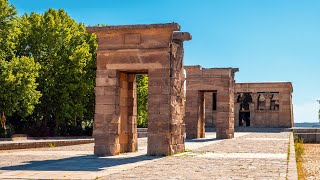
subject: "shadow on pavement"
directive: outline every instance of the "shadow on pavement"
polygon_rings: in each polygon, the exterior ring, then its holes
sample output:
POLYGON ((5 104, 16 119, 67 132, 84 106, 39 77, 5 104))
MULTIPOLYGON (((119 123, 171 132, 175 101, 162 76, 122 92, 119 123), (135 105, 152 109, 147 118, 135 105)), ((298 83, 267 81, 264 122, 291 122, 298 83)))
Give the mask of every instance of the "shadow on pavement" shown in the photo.
POLYGON ((85 156, 80 156, 61 159, 55 160, 30 161, 25 162, 26 164, 19 165, 13 166, 9 166, 0 168, 0 170, 25 170, 48 171, 101 171, 107 169, 108 167, 112 167, 127 164, 156 159, 163 157, 164 156, 150 156, 142 155, 131 157, 116 158, 110 157, 100 157, 92 155, 87 155, 85 156))
POLYGON ((235 132, 254 132, 261 133, 259 132, 264 133, 277 133, 288 132, 293 131, 289 128, 263 128, 247 127, 236 127, 235 130, 235 132))
POLYGON ((198 143, 203 142, 210 142, 220 140, 216 138, 204 139, 206 138, 200 138, 198 139, 186 139, 186 142, 200 142, 198 143))

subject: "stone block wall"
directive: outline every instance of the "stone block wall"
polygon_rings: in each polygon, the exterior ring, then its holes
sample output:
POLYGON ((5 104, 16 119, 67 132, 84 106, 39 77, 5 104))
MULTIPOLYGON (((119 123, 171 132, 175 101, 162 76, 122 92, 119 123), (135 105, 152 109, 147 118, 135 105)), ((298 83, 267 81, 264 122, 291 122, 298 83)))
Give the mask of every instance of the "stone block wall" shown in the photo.
MULTIPOLYGON (((268 82, 264 83, 235 83, 235 101, 236 101, 240 93, 250 93, 252 99, 252 103, 250 103, 250 127, 262 127, 285 128, 289 128, 293 127, 293 119, 292 98, 292 94, 293 90, 291 82, 268 82), (269 107, 271 107, 271 99, 275 93, 279 98, 278 103, 279 101, 279 110, 273 110, 269 107), (261 94, 265 97, 265 108, 261 110, 258 107, 258 99, 261 94)), ((236 102, 235 114, 235 127, 239 126, 239 116, 240 104, 236 102)))
POLYGON ((209 92, 212 93, 216 93, 217 101, 217 105, 215 126, 217 131, 217 138, 233 138, 234 134, 234 114, 233 116, 234 108, 234 103, 233 99, 234 89, 234 74, 239 70, 234 68, 215 68, 205 69, 199 66, 186 66, 187 79, 186 92, 186 124, 187 138, 200 138, 204 137, 205 128, 205 116, 207 116, 205 110, 209 108, 206 107, 205 96, 210 98, 210 95, 204 95, 209 92))
POLYGON ((97 27, 87 28, 87 31, 96 34, 98 38, 97 65, 96 88, 96 105, 93 136, 95 140, 95 145, 94 150, 96 155, 102 156, 109 155, 116 155, 122 152, 131 152, 137 150, 136 104, 135 79, 135 75, 143 73, 148 75, 149 79, 148 100, 148 155, 169 155, 184 151, 184 140, 185 126, 184 121, 183 84, 184 80, 183 67, 183 41, 191 39, 190 33, 174 32, 180 29, 179 25, 175 23, 169 24, 141 25, 97 27))

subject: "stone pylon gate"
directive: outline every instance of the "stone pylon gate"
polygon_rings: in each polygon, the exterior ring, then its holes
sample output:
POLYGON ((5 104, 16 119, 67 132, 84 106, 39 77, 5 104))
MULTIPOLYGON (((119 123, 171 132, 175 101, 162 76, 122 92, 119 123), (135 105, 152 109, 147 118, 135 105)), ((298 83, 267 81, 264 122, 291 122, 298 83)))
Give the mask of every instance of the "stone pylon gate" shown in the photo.
POLYGON ((96 104, 93 135, 95 142, 94 153, 99 156, 112 155, 116 155, 122 152, 128 152, 137 151, 137 130, 136 119, 137 117, 135 83, 135 74, 147 74, 149 78, 148 97, 148 155, 169 155, 184 151, 184 136, 185 130, 183 93, 184 95, 183 52, 183 41, 191 39, 190 33, 176 32, 180 30, 180 26, 174 22, 169 24, 137 25, 98 27, 91 27, 87 28, 88 32, 97 34, 98 40, 96 86, 96 104))
POLYGON ((234 87, 235 83, 234 78, 234 74, 239 70, 236 68, 212 68, 206 69, 199 66, 185 66, 186 73, 187 75, 186 82, 186 130, 187 138, 203 138, 205 135, 205 102, 204 93, 209 92, 216 94, 216 122, 216 128, 217 138, 222 139, 228 139, 234 137, 234 87))

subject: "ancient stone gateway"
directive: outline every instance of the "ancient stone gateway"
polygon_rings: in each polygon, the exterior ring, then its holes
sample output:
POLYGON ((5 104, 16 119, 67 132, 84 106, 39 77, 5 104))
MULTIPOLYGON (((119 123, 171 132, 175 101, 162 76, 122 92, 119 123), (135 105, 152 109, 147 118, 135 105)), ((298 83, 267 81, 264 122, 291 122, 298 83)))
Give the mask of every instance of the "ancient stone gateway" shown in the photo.
POLYGON ((136 99, 135 86, 135 74, 148 74, 149 79, 148 96, 148 155, 169 155, 184 151, 184 135, 185 131, 184 114, 184 106, 183 97, 184 93, 183 52, 183 41, 192 39, 189 33, 179 32, 180 26, 174 22, 169 24, 137 25, 98 27, 91 27, 87 28, 88 32, 97 34, 98 40, 96 86, 96 104, 93 135, 95 142, 94 153, 99 156, 112 155, 116 155, 122 152, 128 152, 137 151, 136 99))
POLYGON ((205 99, 204 97, 206 93, 210 93, 212 99, 215 99, 216 117, 216 124, 217 138, 222 139, 228 139, 234 137, 234 83, 235 85, 234 77, 235 73, 239 70, 236 68, 212 68, 206 69, 199 66, 185 66, 187 76, 186 81, 186 130, 187 138, 201 138, 205 136, 205 99))

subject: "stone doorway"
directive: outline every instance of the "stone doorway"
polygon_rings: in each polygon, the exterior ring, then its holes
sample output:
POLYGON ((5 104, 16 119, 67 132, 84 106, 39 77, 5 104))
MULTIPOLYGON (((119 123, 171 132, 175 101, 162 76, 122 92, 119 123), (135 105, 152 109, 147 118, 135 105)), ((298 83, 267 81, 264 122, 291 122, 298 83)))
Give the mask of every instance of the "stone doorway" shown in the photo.
POLYGON ((237 97, 237 103, 239 103, 239 126, 250 126, 250 104, 252 104, 252 100, 251 93, 240 93, 237 97))
POLYGON ((214 131, 216 127, 217 109, 217 93, 215 92, 206 92, 204 93, 205 105, 205 127, 207 131, 207 129, 210 131, 214 131))
POLYGON ((250 126, 250 111, 245 111, 247 112, 243 111, 240 111, 239 116, 239 126, 248 126, 246 127, 250 126))
POLYGON ((97 34, 98 40, 96 82, 96 100, 94 126, 93 135, 95 142, 94 153, 99 156, 114 155, 124 152, 132 152, 137 150, 136 100, 135 85, 135 78, 136 74, 147 73, 149 78, 148 91, 148 138, 147 155, 170 155, 184 151, 184 136, 185 132, 184 113, 184 97, 183 48, 183 42, 191 39, 190 33, 179 32, 180 26, 174 22, 168 24, 138 25, 118 26, 96 27, 88 27, 86 31, 97 34))
POLYGON ((185 66, 187 79, 186 84, 187 89, 186 92, 186 126, 187 138, 203 138, 205 135, 205 114, 206 104, 204 96, 205 93, 211 92, 213 96, 211 102, 215 101, 215 108, 212 104, 209 108, 215 109, 216 116, 215 120, 216 134, 217 139, 229 139, 234 137, 234 76, 238 69, 236 68, 203 68, 200 66, 185 66))

